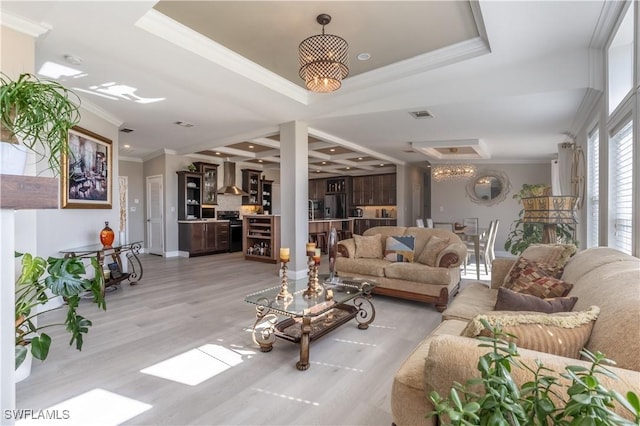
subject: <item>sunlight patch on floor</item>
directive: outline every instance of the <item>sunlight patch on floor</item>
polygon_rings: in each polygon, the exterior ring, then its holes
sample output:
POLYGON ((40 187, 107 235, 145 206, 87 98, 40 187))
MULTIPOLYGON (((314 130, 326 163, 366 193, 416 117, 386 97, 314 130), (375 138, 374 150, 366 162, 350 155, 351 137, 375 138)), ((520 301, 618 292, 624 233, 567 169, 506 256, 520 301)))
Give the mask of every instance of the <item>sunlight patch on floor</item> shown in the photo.
POLYGON ((365 370, 345 366, 327 363, 314 361, 310 361, 311 364, 313 364, 326 367, 335 368, 339 368, 339 369, 362 373, 365 370))
POLYGON ((43 410, 38 410, 30 416, 32 418, 16 421, 17 426, 38 425, 62 424, 66 426, 77 425, 119 425, 152 408, 152 405, 105 390, 97 388, 84 393, 43 410))
POLYGON ((219 345, 207 344, 171 358, 141 370, 141 373, 147 374, 184 384, 192 386, 195 386, 243 362, 243 357, 250 357, 256 352, 244 350, 232 350, 219 345))
POLYGON ((348 343, 357 345, 372 346, 374 347, 378 345, 374 344, 362 342, 355 341, 342 339, 337 339, 337 338, 333 341, 344 343, 348 343))

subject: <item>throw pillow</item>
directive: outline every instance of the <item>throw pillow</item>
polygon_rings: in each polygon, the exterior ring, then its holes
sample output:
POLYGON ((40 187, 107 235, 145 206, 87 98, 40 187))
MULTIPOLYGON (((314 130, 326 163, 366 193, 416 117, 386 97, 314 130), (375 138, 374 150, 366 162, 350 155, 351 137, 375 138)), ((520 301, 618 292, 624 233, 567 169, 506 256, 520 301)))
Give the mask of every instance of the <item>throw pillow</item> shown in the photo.
MULTIPOLYGON (((546 264, 553 268, 549 270, 549 274, 556 278, 560 278, 564 270, 564 267, 570 258, 576 251, 576 246, 572 244, 532 244, 523 251, 520 256, 535 262, 546 264)), ((504 284, 507 284, 512 268, 505 277, 504 284)))
POLYGON ((389 236, 386 240, 385 259, 394 262, 413 262, 414 258, 415 236, 389 236))
POLYGON ((471 337, 488 336, 492 333, 481 324, 481 319, 485 320, 492 326, 500 325, 503 332, 511 334, 517 337, 516 339, 508 338, 506 340, 515 342, 519 347, 562 356, 578 359, 580 350, 585 346, 589 339, 593 325, 599 314, 600 310, 597 306, 592 306, 585 311, 573 312, 563 312, 550 314, 527 312, 518 312, 496 311, 491 313, 478 315, 472 320, 462 332, 462 336, 471 337))
POLYGON ((520 257, 513 266, 509 274, 508 281, 503 287, 517 292, 529 294, 542 298, 558 297, 562 297, 567 295, 573 285, 554 277, 555 266, 530 261, 524 257, 520 257))
POLYGON ((430 266, 435 267, 439 266, 436 264, 437 258, 441 251, 445 249, 449 244, 449 239, 446 239, 435 236, 432 236, 427 242, 423 250, 418 258, 418 262, 430 266))
POLYGON ((355 255, 356 258, 374 258, 383 259, 383 249, 382 242, 380 234, 369 236, 362 236, 355 234, 354 237, 356 250, 355 255))
POLYGON ((542 299, 532 295, 515 292, 501 286, 498 290, 497 300, 494 309, 496 311, 528 311, 548 313, 563 312, 570 312, 578 299, 577 297, 562 297, 542 299))

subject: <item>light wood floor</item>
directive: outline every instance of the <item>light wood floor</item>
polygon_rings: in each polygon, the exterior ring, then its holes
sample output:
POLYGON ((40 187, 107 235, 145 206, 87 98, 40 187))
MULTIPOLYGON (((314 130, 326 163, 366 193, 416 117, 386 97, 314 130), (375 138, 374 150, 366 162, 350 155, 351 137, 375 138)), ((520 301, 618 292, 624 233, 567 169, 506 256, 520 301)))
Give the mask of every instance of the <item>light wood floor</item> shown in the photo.
MULTIPOLYGON (((390 393, 393 376, 402 362, 422 339, 440 322, 441 315, 430 305, 374 295, 376 318, 369 330, 359 330, 354 320, 311 344, 310 370, 300 372, 295 367, 300 347, 284 340, 277 340, 271 353, 261 353, 252 341, 250 330, 255 318, 255 308, 243 301, 245 294, 278 284, 277 266, 243 260, 241 252, 187 259, 143 255, 144 278, 136 287, 125 284, 107 296, 107 312, 100 312, 89 300, 82 303, 80 312, 94 322, 81 353, 68 346, 68 335, 60 329, 50 333, 54 342, 47 362, 35 361, 31 376, 17 385, 17 408, 40 410, 51 408, 69 409, 69 419, 59 424, 176 424, 391 425, 390 393), (188 352, 188 359, 169 368, 173 374, 191 374, 202 380, 203 371, 209 371, 209 377, 197 384, 186 384, 142 372, 146 368, 188 352), (207 361, 202 368, 192 368, 203 358, 207 361), (105 399, 106 391, 118 399, 112 402, 105 399), (99 390, 98 405, 90 401, 99 390), (79 405, 68 401, 79 396, 79 405), (136 410, 136 401, 145 405, 136 410)), ((50 317, 60 317, 61 311, 46 314, 50 317)))

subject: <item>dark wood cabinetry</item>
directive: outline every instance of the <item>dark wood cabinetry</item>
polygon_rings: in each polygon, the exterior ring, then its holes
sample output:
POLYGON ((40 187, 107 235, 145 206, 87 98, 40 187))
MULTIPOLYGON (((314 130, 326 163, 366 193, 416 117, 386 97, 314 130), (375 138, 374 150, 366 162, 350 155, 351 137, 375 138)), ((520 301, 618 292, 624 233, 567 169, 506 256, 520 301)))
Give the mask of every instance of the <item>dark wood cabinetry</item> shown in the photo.
POLYGON ((261 180, 261 190, 262 198, 261 202, 264 213, 273 211, 272 204, 273 196, 272 192, 273 188, 273 181, 269 180, 261 180))
POLYGON ((309 193, 308 195, 310 200, 324 200, 324 196, 326 195, 327 183, 327 179, 310 179, 309 182, 309 193))
POLYGON ((396 190, 396 174, 385 174, 383 175, 357 176, 352 178, 352 194, 351 201, 353 206, 359 206, 394 205, 397 203, 396 190))
POLYGON ((217 198, 218 180, 217 176, 218 172, 218 165, 214 164, 199 162, 193 164, 198 168, 198 172, 202 174, 202 206, 212 206, 217 205, 217 198))
POLYGON ((276 263, 279 257, 280 241, 280 216, 264 215, 245 215, 243 218, 243 227, 245 234, 243 240, 243 250, 245 254, 245 259, 272 263, 276 263))
POLYGON ((180 171, 177 172, 178 178, 178 220, 192 220, 201 219, 202 184, 203 178, 203 174, 195 172, 180 171))
POLYGON ((260 178, 262 172, 258 170, 244 169, 242 171, 242 188, 249 196, 242 196, 242 205, 261 205, 262 201, 261 187, 260 178))
POLYGON ((195 255, 229 251, 229 222, 203 222, 185 223, 179 223, 179 250, 188 252, 190 256, 195 255))
POLYGON ((396 226, 398 220, 394 218, 375 218, 361 219, 357 218, 359 219, 354 219, 354 234, 362 235, 367 229, 378 226, 396 226))

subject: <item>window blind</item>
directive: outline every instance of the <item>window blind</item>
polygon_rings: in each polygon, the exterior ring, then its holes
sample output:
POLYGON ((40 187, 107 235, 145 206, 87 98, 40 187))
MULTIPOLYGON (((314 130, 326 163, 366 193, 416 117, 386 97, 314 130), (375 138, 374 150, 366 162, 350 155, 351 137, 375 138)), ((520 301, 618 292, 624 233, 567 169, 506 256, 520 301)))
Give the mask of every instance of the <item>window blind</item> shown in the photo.
POLYGON ((587 209, 587 247, 595 247, 599 245, 599 154, 599 131, 596 127, 589 135, 587 143, 588 168, 587 175, 587 192, 586 199, 588 200, 587 209))
POLYGON ((632 242, 633 230, 632 217, 633 195, 633 149, 632 136, 633 124, 631 120, 625 125, 612 137, 611 156, 611 164, 613 168, 611 187, 611 198, 613 210, 612 215, 613 234, 609 245, 631 255, 633 240, 632 242))

